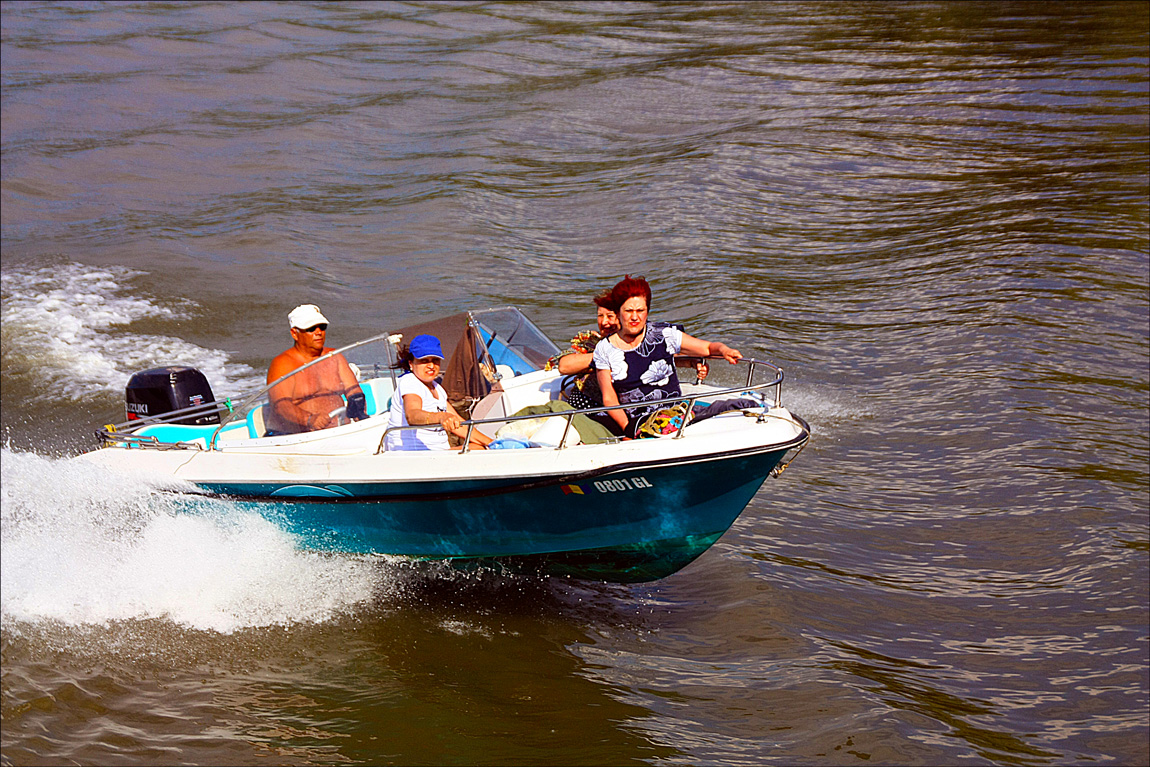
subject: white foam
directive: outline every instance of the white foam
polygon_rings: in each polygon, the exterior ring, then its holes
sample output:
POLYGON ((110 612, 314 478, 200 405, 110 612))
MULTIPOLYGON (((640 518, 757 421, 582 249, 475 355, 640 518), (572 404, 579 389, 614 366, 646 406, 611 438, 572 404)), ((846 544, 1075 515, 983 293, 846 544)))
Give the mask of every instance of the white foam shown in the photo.
POLYGON ((200 513, 179 513, 173 498, 143 484, 133 484, 83 461, 51 458, 3 449, 0 464, 0 500, 3 556, 0 560, 0 617, 5 623, 54 621, 77 626, 133 619, 164 618, 191 628, 229 633, 248 627, 322 622, 351 611, 373 597, 380 571, 361 559, 322 555, 297 549, 294 538, 258 515, 243 512, 221 500, 205 499, 200 513))
POLYGON ((226 352, 206 349, 174 337, 135 333, 126 328, 133 323, 154 318, 175 319, 188 316, 195 306, 187 300, 165 300, 165 306, 132 292, 131 282, 144 273, 122 267, 100 268, 72 263, 39 268, 18 268, 0 273, 3 298, 2 326, 7 361, 43 381, 44 397, 81 399, 98 390, 121 394, 130 376, 139 370, 170 364, 194 366, 205 373, 217 396, 226 397, 260 386, 264 378, 249 366, 230 362, 226 352))
POLYGON ((792 412, 802 417, 812 424, 832 425, 839 422, 859 419, 873 415, 865 403, 852 393, 820 387, 783 385, 783 404, 792 412))

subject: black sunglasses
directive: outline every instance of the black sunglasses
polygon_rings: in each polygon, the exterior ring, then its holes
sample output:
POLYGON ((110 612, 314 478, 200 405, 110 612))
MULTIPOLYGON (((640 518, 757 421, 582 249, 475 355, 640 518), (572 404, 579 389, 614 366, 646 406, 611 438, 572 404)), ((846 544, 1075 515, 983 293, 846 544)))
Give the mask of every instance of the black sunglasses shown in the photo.
POLYGON ((306 329, 301 329, 301 332, 307 333, 311 333, 318 329, 326 332, 328 325, 327 323, 321 323, 306 329))

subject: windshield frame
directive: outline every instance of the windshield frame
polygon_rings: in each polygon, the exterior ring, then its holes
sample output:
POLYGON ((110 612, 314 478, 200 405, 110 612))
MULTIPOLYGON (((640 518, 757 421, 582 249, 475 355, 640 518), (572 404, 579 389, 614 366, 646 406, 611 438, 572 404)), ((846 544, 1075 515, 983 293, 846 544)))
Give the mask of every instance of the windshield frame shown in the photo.
POLYGON ((383 342, 387 357, 387 367, 394 383, 395 377, 394 361, 392 355, 392 340, 390 334, 385 332, 336 349, 290 371, 251 394, 239 399, 239 403, 233 406, 227 416, 221 418, 221 422, 208 441, 208 449, 219 449, 217 443, 220 434, 227 426, 247 417, 247 412, 262 398, 266 398, 270 403, 270 397, 266 397, 270 390, 288 379, 314 366, 367 345, 383 342))
POLYGON ((469 320, 477 329, 477 342, 481 347, 479 357, 488 359, 494 371, 496 363, 507 364, 518 374, 544 370, 548 360, 560 354, 561 350, 528 316, 515 306, 503 306, 468 312, 469 320), (506 327, 484 320, 504 316, 515 316, 514 327, 505 339, 499 336, 500 331, 506 331, 506 327), (515 365, 507 362, 508 354, 521 364, 515 365), (510 345, 516 338, 527 343, 510 345), (501 342, 496 349, 492 350, 493 341, 501 342), (519 337, 526 330, 526 338, 519 337))

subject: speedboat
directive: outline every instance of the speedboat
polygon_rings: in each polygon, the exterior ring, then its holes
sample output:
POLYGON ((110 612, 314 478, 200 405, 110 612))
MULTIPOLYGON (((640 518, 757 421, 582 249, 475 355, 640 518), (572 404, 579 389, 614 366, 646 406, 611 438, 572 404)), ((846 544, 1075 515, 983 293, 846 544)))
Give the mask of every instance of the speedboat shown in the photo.
POLYGON ((603 408, 575 410, 562 401, 564 378, 544 365, 560 349, 517 308, 505 307, 458 314, 375 336, 332 352, 249 395, 216 401, 203 375, 191 368, 167 367, 136 373, 126 391, 128 421, 97 430, 99 446, 78 458, 172 489, 195 507, 206 495, 256 512, 294 534, 303 548, 363 555, 386 555, 616 582, 648 582, 675 573, 706 551, 733 523, 770 476, 777 476, 809 441, 809 425, 781 405, 782 370, 766 361, 743 359, 736 387, 684 381, 682 398, 653 404, 697 406, 737 397, 743 406, 694 423, 685 419, 660 438, 621 440, 586 427, 603 408), (468 428, 480 431, 510 449, 427 451, 388 451, 389 409, 397 378, 397 344, 422 332, 439 336, 446 356, 442 383, 468 428), (366 399, 366 417, 349 421, 337 407, 334 427, 300 434, 268 434, 269 388, 341 354, 356 373, 366 399))

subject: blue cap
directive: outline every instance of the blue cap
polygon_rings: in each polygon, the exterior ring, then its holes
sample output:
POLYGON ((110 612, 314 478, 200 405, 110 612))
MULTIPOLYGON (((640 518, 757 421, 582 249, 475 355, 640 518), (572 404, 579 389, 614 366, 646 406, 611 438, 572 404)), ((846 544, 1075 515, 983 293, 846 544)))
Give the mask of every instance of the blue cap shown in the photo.
POLYGON ((435 336, 423 334, 415 337, 411 340, 409 348, 414 359, 421 359, 425 357, 437 357, 444 360, 444 355, 441 348, 440 341, 435 336))

